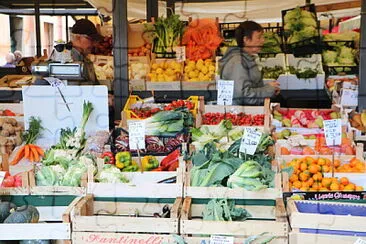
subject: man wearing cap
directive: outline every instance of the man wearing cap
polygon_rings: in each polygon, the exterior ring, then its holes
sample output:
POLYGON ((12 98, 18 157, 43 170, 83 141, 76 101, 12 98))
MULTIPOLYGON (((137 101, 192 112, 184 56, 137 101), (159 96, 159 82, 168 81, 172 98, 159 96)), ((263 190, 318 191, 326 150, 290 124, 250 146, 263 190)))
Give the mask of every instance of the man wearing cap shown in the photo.
POLYGON ((74 61, 78 61, 83 62, 84 66, 84 77, 86 81, 83 84, 87 83, 93 85, 99 84, 97 80, 95 72, 92 61, 86 57, 91 53, 93 47, 95 42, 101 40, 103 37, 98 33, 96 28, 92 22, 86 19, 77 20, 72 28, 71 35, 71 41, 73 47, 71 51, 71 55, 74 61))

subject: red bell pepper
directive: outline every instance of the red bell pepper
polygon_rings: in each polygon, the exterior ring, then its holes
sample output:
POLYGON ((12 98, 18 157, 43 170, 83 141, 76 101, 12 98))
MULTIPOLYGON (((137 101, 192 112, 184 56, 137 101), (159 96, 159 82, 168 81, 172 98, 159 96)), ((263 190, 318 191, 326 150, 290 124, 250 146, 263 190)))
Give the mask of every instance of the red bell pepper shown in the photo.
POLYGON ((115 164, 115 158, 113 153, 111 152, 104 152, 101 157, 104 161, 105 164, 115 164))
POLYGON ((9 109, 5 109, 3 112, 3 115, 6 116, 16 116, 16 114, 10 110, 9 109))
POLYGON ((178 159, 180 155, 180 151, 178 149, 174 151, 167 156, 161 161, 160 166, 161 167, 163 168, 163 171, 175 171, 178 166, 179 164, 179 159, 178 159), (170 169, 171 165, 177 165, 176 168, 175 166, 173 167, 171 169, 175 168, 175 170, 168 170, 170 169))

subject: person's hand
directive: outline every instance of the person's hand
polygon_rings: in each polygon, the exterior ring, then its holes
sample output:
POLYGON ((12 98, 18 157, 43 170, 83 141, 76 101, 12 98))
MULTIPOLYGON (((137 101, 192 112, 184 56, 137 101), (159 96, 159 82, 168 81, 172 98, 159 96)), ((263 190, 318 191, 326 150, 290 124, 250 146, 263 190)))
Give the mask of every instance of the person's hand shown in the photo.
POLYGON ((276 96, 280 94, 280 89, 281 88, 277 87, 275 89, 275 94, 276 96))
POLYGON ((280 87, 280 83, 277 81, 270 81, 272 82, 268 82, 267 84, 273 87, 278 88, 280 87))

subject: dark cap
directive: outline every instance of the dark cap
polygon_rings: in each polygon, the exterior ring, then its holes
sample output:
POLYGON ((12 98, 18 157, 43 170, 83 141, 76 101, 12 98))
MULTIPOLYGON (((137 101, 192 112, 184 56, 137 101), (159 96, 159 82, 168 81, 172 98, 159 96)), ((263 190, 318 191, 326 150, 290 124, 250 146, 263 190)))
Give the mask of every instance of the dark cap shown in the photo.
POLYGON ((73 34, 77 34, 86 35, 92 38, 93 40, 98 41, 104 38, 98 33, 96 28, 92 22, 86 19, 79 19, 81 20, 77 20, 72 28, 72 32, 73 34))

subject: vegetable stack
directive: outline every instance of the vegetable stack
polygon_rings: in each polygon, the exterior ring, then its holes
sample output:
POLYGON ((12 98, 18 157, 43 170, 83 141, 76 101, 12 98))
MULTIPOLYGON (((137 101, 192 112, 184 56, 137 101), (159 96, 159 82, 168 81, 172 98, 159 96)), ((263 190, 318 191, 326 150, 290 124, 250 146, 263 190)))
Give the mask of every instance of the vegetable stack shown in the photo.
POLYGON ((44 129, 41 124, 41 120, 34 117, 30 117, 29 125, 29 129, 23 134, 23 140, 25 141, 25 145, 20 148, 17 152, 14 158, 10 163, 12 165, 16 165, 22 158, 26 158, 27 159, 31 162, 39 162, 40 158, 44 156, 44 151, 38 146, 34 144, 37 139, 41 134, 42 130, 44 129))

